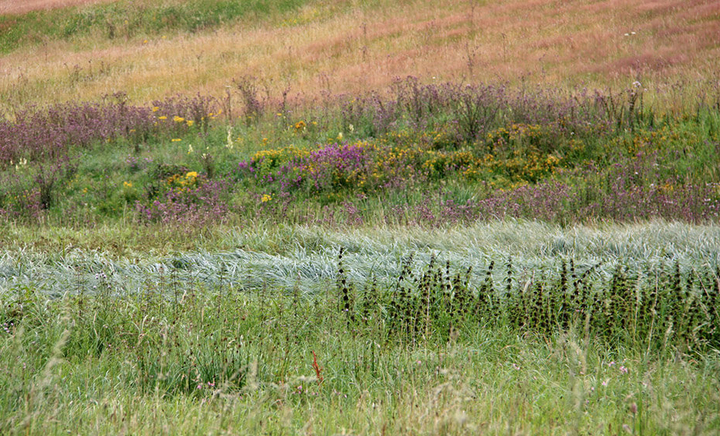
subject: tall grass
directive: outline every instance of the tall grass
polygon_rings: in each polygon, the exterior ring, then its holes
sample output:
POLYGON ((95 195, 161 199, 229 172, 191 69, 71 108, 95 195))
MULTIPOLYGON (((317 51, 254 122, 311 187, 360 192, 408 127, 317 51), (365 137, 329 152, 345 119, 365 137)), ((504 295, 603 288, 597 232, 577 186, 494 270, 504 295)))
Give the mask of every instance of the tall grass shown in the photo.
POLYGON ((717 72, 715 4, 698 0, 686 9, 661 8, 634 1, 625 8, 602 8, 581 2, 564 5, 559 12, 545 1, 530 5, 509 1, 483 5, 465 1, 446 2, 441 9, 436 3, 424 1, 398 2, 377 1, 357 8, 352 2, 241 2, 257 12, 238 20, 229 17, 244 13, 235 2, 141 2, 100 5, 87 8, 4 18, 7 38, 24 37, 32 43, 4 56, 0 87, 4 113, 14 104, 96 100, 108 92, 126 91, 135 104, 165 98, 181 89, 193 94, 200 92, 221 98, 234 79, 242 75, 258 76, 276 96, 289 87, 291 97, 301 94, 310 99, 323 93, 358 92, 387 87, 397 77, 412 75, 432 80, 472 83, 492 81, 577 86, 625 88, 634 81, 666 93, 669 104, 701 93, 717 72), (67 42, 62 37, 63 28, 80 35, 67 42), (49 24, 20 31, 41 19, 49 24), (43 37, 41 28, 57 29, 43 37), (206 25, 209 29, 189 33, 206 25), (271 12, 263 12, 266 3, 271 12))
MULTIPOLYGON (((375 278, 382 284, 392 283, 402 270, 402 260, 413 254, 419 266, 438 255, 458 269, 472 267, 472 282, 479 286, 483 281, 488 264, 493 260, 500 265, 511 257, 517 274, 529 277, 534 270, 547 270, 549 274, 559 274, 562 263, 572 259, 579 268, 593 267, 593 276, 608 281, 619 267, 626 267, 629 274, 640 274, 669 267, 676 262, 686 271, 713 268, 720 260, 718 233, 715 227, 657 222, 650 224, 563 228, 547 224, 509 221, 477 224, 453 229, 387 228, 364 228, 345 230, 296 226, 276 227, 260 223, 241 229, 220 227, 179 238, 177 229, 153 227, 130 228, 120 224, 89 229, 4 227, 2 244, 7 248, 1 263, 0 283, 5 290, 30 286, 49 294, 93 292, 98 283, 97 274, 103 273, 114 289, 132 294, 140 292, 150 283, 160 286, 172 269, 179 281, 211 287, 232 284, 238 289, 256 290, 266 286, 289 290, 297 286, 304 293, 319 294, 335 282, 338 247, 346 247, 345 259, 347 279, 361 286, 375 278)), ((496 282, 501 283, 506 270, 497 268, 496 282)))
MULTIPOLYGON (((137 293, 121 292, 110 268, 95 274, 95 290, 48 299, 36 285, 19 286, 4 296, 0 337, 0 379, 5 387, 0 402, 4 434, 61 433, 71 427, 77 432, 153 434, 159 432, 191 433, 277 431, 330 434, 338 433, 463 434, 469 431, 578 432, 692 432, 710 435, 718 430, 717 355, 694 344, 689 351, 687 339, 677 342, 660 333, 656 347, 613 336, 610 344, 600 337, 552 323, 550 332, 512 324, 512 312, 497 308, 496 316, 479 323, 454 323, 453 318, 474 312, 436 310, 446 303, 459 304, 464 286, 446 275, 444 264, 417 266, 406 261, 389 288, 382 279, 363 288, 352 287, 359 264, 351 246, 339 266, 333 255, 333 267, 340 280, 311 294, 302 293, 297 284, 286 289, 271 282, 251 290, 241 288, 242 282, 225 279, 212 283, 184 278, 179 270, 193 266, 168 263, 137 293), (437 281, 447 300, 429 293, 433 305, 418 315, 407 306, 417 295, 412 291, 437 281), (410 323, 430 320, 432 325, 409 329, 410 323), (417 281, 412 280, 414 274, 430 274, 417 281)), ((513 260, 513 267, 497 264, 497 270, 513 269, 512 287, 523 287, 522 263, 513 260)), ((554 272, 534 276, 538 283, 563 285, 554 272)), ((571 265, 560 273, 571 277, 582 274, 571 265)), ((485 277, 470 289, 487 291, 485 277)), ((499 279, 494 286, 504 290, 505 280, 499 279)), ((272 270, 283 271, 277 261, 272 270)))

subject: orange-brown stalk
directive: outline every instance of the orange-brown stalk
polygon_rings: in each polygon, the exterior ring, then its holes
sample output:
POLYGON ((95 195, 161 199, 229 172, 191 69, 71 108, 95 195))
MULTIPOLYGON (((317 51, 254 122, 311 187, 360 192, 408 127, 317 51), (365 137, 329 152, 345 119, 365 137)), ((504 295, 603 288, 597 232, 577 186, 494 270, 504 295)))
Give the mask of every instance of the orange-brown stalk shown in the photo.
POLYGON ((322 373, 323 368, 319 366, 316 355, 314 351, 312 351, 313 357, 313 363, 312 365, 316 373, 317 380, 319 385, 324 381, 324 379, 321 373, 322 373))

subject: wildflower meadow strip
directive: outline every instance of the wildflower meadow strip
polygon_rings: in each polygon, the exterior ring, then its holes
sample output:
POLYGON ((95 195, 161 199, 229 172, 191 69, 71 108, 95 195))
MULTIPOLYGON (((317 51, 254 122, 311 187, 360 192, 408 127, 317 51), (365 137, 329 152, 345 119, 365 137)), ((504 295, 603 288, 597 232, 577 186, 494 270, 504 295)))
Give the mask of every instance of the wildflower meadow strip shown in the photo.
POLYGON ((508 162, 479 160, 463 152, 449 152, 441 154, 432 150, 400 148, 378 143, 361 142, 352 144, 331 144, 312 151, 287 150, 283 149, 259 152, 253 159, 239 163, 240 173, 250 181, 249 189, 266 196, 263 203, 280 198, 292 205, 310 198, 338 199, 329 207, 347 218, 347 224, 365 222, 360 208, 367 195, 377 196, 390 206, 386 211, 386 220, 408 224, 437 225, 493 219, 514 218, 536 219, 553 222, 574 223, 598 219, 626 221, 660 218, 698 223, 718 220, 720 209, 720 185, 713 183, 696 183, 658 171, 658 156, 638 154, 634 158, 621 160, 605 169, 591 164, 581 168, 556 170, 554 163, 547 163, 544 172, 557 175, 535 183, 524 181, 534 176, 540 167, 527 164, 518 170, 503 168, 508 162), (488 170, 507 174, 521 174, 519 186, 506 188, 494 187, 482 180, 473 182, 473 173, 488 170), (428 182, 444 180, 478 187, 473 198, 462 200, 447 190, 428 182), (410 188, 424 192, 414 203, 403 200, 394 195, 410 188))
POLYGON ((119 93, 108 97, 100 103, 67 103, 54 105, 47 108, 27 108, 16 111, 13 122, 5 121, 0 122, 0 166, 11 165, 24 158, 32 162, 59 158, 68 152, 71 147, 79 149, 87 148, 99 142, 105 142, 119 138, 125 138, 133 144, 143 143, 159 135, 176 135, 184 133, 194 125, 206 132, 214 111, 215 100, 208 97, 198 96, 194 98, 182 97, 174 97, 154 102, 151 107, 129 105, 124 94, 119 93))
MULTIPOLYGON (((0 214, 7 219, 36 219, 59 204, 56 200, 69 192, 82 193, 63 202, 62 208, 88 209, 89 202, 101 202, 97 208, 111 215, 134 208, 140 222, 203 221, 269 217, 314 222, 366 224, 377 218, 389 222, 435 225, 514 217, 574 223, 602 219, 626 221, 659 217, 697 222, 717 221, 719 191, 713 166, 716 161, 717 115, 707 108, 691 118, 656 117, 643 103, 643 89, 635 87, 619 93, 579 90, 569 93, 532 87, 513 89, 497 85, 421 84, 416 78, 398 80, 387 95, 375 93, 362 97, 328 96, 328 103, 315 109, 290 108, 283 99, 281 110, 271 119, 252 103, 239 115, 225 100, 222 113, 218 100, 202 96, 169 98, 146 107, 129 105, 125 96, 119 93, 98 103, 56 105, 43 110, 31 108, 16 113, 15 120, 0 122, 0 162, 6 182, 0 188, 0 214), (76 185, 80 175, 87 184, 98 179, 94 168, 77 175, 79 161, 90 153, 109 156, 127 145, 126 165, 105 172, 103 187, 90 194, 76 185), (211 126, 217 117, 231 114, 254 117, 250 125, 211 126), (255 148, 234 148, 234 127, 243 130, 237 141, 263 137, 255 148), (325 111, 326 120, 308 118, 315 110, 325 111), (276 148, 266 148, 271 135, 276 148)), ((274 103, 266 99, 265 110, 274 103)))

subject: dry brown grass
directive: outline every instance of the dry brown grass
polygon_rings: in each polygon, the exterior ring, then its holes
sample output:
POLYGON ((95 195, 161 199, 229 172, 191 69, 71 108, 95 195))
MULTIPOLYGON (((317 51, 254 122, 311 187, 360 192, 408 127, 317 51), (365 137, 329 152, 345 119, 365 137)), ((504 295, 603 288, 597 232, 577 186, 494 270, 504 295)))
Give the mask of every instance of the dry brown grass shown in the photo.
POLYGON ((324 5, 309 6, 279 25, 230 28, 197 35, 188 34, 117 42, 56 43, 20 51, 0 58, 0 100, 12 104, 98 98, 103 94, 125 90, 133 101, 148 101, 178 92, 222 95, 235 77, 251 74, 267 85, 274 94, 289 86, 292 94, 313 97, 323 90, 335 93, 355 92, 385 87, 397 77, 416 75, 425 81, 446 80, 471 82, 490 81, 539 83, 552 85, 627 86, 636 79, 646 84, 684 80, 690 83, 711 78, 720 67, 720 2, 709 0, 610 0, 597 2, 552 0, 500 0, 481 6, 469 1, 451 0, 439 5, 436 1, 412 0, 398 3, 389 1, 372 10, 358 6, 347 8, 324 5))

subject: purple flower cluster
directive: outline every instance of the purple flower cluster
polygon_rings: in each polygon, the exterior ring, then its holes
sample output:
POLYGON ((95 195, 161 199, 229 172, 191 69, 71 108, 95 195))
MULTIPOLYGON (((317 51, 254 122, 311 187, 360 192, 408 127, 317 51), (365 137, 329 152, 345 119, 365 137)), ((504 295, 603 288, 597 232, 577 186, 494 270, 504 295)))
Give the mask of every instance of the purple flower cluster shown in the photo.
POLYGON ((137 200, 135 207, 139 220, 147 222, 160 222, 166 224, 201 225, 220 222, 224 220, 228 212, 228 206, 226 200, 226 195, 229 191, 229 182, 222 180, 206 180, 200 176, 196 187, 172 187, 159 198, 153 200, 146 204, 137 200))
POLYGON ((331 192, 357 186, 362 182, 367 179, 372 169, 375 158, 373 149, 365 143, 355 144, 333 144, 312 152, 307 156, 284 165, 278 170, 277 175, 282 191, 294 188, 304 188, 309 191, 320 192, 331 192))
POLYGON ((117 103, 105 104, 85 104, 66 103, 53 106, 45 110, 26 109, 17 113, 14 122, 0 122, 0 164, 7 164, 22 157, 27 157, 33 161, 51 159, 64 155, 70 146, 85 147, 96 141, 111 139, 134 128, 144 130, 152 125, 149 109, 125 107, 117 103))
POLYGON ((334 193, 339 195, 351 192, 370 193, 401 189, 424 182, 428 179, 421 166, 421 162, 415 162, 413 153, 406 150, 399 150, 387 145, 367 142, 331 144, 295 157, 286 162, 278 162, 268 165, 266 161, 269 157, 261 156, 248 162, 240 162, 237 167, 241 173, 250 176, 264 192, 313 195, 334 193))
POLYGON ((300 191, 308 193, 334 192, 352 187, 361 187, 368 179, 374 165, 376 150, 371 144, 361 142, 353 144, 332 144, 327 146, 293 158, 288 163, 277 162, 277 170, 274 165, 264 166, 267 157, 262 156, 249 162, 240 162, 238 167, 241 172, 250 175, 265 187, 272 187, 278 192, 289 192, 300 191))
POLYGON ((173 122, 173 118, 177 116, 193 121, 195 125, 206 130, 215 101, 208 97, 183 98, 177 97, 155 102, 153 107, 131 106, 126 103, 126 97, 120 93, 99 103, 71 103, 57 104, 44 109, 33 107, 20 110, 15 114, 14 121, 0 121, 0 167, 16 162, 23 156, 32 161, 55 159, 66 154, 70 147, 85 148, 100 141, 107 141, 120 137, 126 138, 131 142, 141 143, 149 139, 152 135, 182 133, 188 129, 187 123, 173 122), (164 115, 167 119, 159 123, 159 117, 164 115))
POLYGON ((452 223, 465 223, 478 220, 501 219, 511 217, 563 223, 585 222, 598 219, 624 222, 657 218, 698 223, 716 221, 720 218, 720 187, 716 184, 701 184, 683 183, 669 179, 656 179, 654 183, 640 184, 628 178, 636 173, 627 174, 628 165, 619 165, 609 177, 612 182, 606 185, 601 183, 573 184, 552 180, 534 185, 527 185, 511 190, 496 190, 483 199, 458 202, 448 194, 434 194, 432 198, 416 206, 402 205, 402 216, 412 216, 405 222, 431 226, 452 223))

